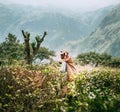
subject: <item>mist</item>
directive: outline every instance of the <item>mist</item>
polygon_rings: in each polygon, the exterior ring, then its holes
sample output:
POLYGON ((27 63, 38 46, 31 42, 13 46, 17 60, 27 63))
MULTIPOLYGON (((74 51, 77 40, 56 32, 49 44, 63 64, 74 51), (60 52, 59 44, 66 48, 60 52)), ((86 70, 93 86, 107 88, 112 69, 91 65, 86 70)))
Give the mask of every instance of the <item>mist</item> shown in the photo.
POLYGON ((100 8, 106 7, 111 5, 115 5, 119 3, 120 3, 120 1, 118 0, 83 0, 85 1, 79 0, 33 0, 35 1, 31 0, 0 0, 0 3, 9 4, 17 4, 30 5, 35 7, 38 6, 46 8, 57 8, 65 10, 78 11, 91 11, 96 10, 100 8))

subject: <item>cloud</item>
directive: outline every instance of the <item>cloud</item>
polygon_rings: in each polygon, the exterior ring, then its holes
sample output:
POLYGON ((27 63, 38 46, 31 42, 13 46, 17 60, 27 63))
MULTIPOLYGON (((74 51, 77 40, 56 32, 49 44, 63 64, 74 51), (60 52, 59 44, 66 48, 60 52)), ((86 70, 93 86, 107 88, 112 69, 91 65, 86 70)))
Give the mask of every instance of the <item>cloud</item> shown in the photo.
MULTIPOLYGON (((55 7, 63 9, 78 10, 78 9, 81 10, 79 9, 86 10, 92 10, 100 8, 111 5, 115 4, 120 3, 120 0, 6 0, 6 4, 7 2, 10 3, 22 4, 29 5, 37 6, 48 7, 52 7, 57 8, 55 7)), ((4 2, 4 0, 0 0, 3 2, 4 2)))

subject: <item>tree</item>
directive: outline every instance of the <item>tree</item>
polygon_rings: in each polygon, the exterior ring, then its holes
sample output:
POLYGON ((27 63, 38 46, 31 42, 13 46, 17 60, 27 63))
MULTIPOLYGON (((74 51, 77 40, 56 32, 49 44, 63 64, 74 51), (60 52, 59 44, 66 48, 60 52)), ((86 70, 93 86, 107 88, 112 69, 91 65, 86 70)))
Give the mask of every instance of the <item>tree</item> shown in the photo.
POLYGON ((7 62, 9 62, 11 64, 13 60, 18 60, 22 59, 23 55, 23 46, 24 45, 20 44, 20 41, 16 39, 18 38, 14 35, 10 33, 9 32, 7 39, 6 37, 5 41, 0 44, 0 60, 3 61, 3 60, 7 60, 7 62))
POLYGON ((43 42, 45 37, 47 35, 47 31, 46 33, 45 31, 43 35, 41 39, 39 35, 38 34, 35 38, 36 42, 31 43, 31 46, 30 43, 30 33, 26 32, 25 33, 23 29, 22 31, 23 37, 24 37, 25 51, 25 59, 27 64, 31 64, 34 58, 38 52, 42 42, 43 42), (33 49, 30 49, 30 45, 32 48, 33 49))
POLYGON ((91 63, 95 65, 95 66, 98 65, 102 65, 112 67, 120 67, 120 58, 114 57, 113 57, 110 55, 106 53, 98 54, 100 53, 91 52, 87 52, 89 53, 84 53, 80 54, 76 57, 77 61, 81 64, 90 64, 91 63))
POLYGON ((55 52, 48 49, 49 48, 44 47, 40 47, 40 48, 37 54, 34 59, 40 59, 41 61, 45 59, 50 59, 51 56, 55 56, 55 52))

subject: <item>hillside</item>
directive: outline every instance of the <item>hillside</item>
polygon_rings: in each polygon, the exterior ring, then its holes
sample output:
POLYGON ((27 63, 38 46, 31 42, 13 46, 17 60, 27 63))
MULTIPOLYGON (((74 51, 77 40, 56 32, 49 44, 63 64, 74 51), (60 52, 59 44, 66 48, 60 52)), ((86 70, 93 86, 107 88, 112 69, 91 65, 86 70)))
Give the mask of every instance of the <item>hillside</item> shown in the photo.
POLYGON ((120 45, 120 5, 118 5, 118 6, 114 8, 111 12, 107 14, 103 20, 102 19, 101 23, 96 30, 89 35, 86 39, 79 41, 78 41, 77 46, 77 48, 75 44, 74 47, 80 52, 86 52, 93 51, 101 53, 106 52, 114 56, 120 56, 120 49, 119 51, 120 45))
POLYGON ((83 13, 75 12, 62 11, 58 9, 52 9, 39 7, 35 7, 20 5, 13 5, 15 4, 10 5, 0 4, 0 41, 3 41, 9 32, 15 34, 21 41, 23 38, 21 31, 22 29, 31 33, 31 36, 32 38, 37 34, 43 35, 41 34, 45 31, 49 32, 48 33, 48 34, 44 44, 45 45, 52 49, 56 50, 60 48, 64 48, 65 43, 71 41, 81 39, 82 37, 86 37, 86 35, 87 35, 97 27, 106 14, 107 13, 111 10, 111 7, 100 9, 96 11, 83 13), (56 47, 57 45, 57 49, 56 47))

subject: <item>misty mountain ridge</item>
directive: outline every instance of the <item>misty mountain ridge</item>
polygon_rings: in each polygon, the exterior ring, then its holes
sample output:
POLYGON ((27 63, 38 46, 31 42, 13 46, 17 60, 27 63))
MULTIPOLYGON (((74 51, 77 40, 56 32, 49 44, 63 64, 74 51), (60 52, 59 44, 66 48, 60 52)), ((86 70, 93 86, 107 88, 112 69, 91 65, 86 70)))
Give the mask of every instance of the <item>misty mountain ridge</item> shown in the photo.
POLYGON ((95 31, 91 33, 88 37, 80 41, 77 42, 79 43, 73 44, 74 48, 75 50, 76 48, 77 52, 88 52, 92 51, 96 52, 103 53, 105 52, 114 56, 115 56, 119 57, 120 55, 120 5, 119 5, 116 7, 104 17, 100 24, 96 29, 95 31))
POLYGON ((68 43, 72 41, 76 40, 77 43, 79 39, 81 39, 86 38, 88 34, 90 34, 101 22, 107 13, 111 11, 112 7, 103 8, 92 12, 80 13, 75 13, 71 11, 71 12, 66 11, 62 11, 58 9, 55 10, 42 8, 43 7, 35 7, 20 5, 10 5, 0 4, 0 41, 2 42, 7 36, 8 33, 12 33, 16 35, 21 41, 23 41, 23 37, 21 31, 22 29, 31 33, 31 41, 37 35, 42 35, 43 32, 47 30, 48 34, 43 43, 43 44, 51 49, 56 50, 66 48, 64 49, 69 49, 69 46, 64 46, 68 43))

